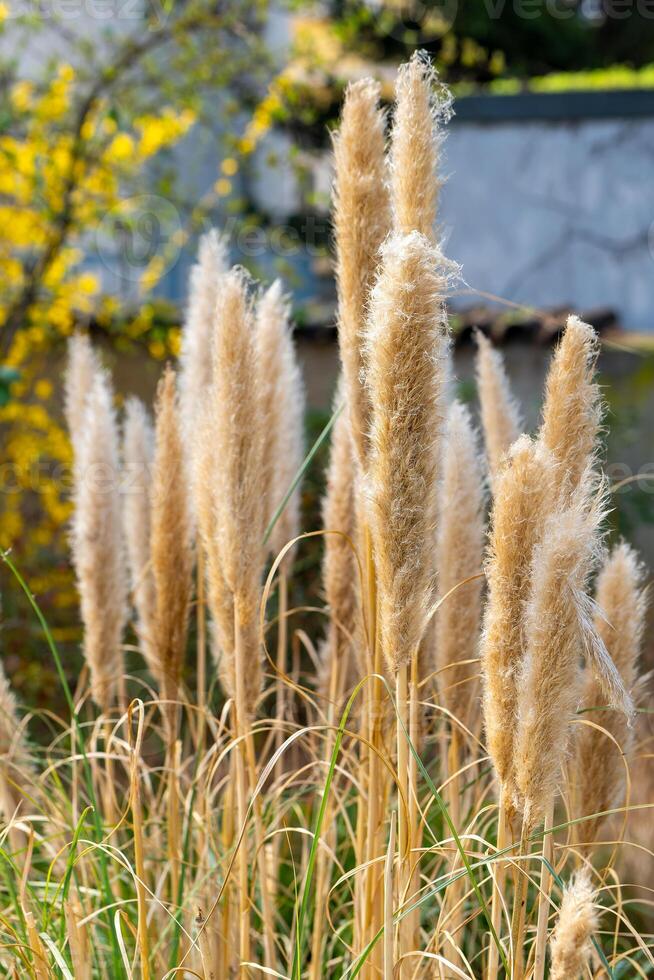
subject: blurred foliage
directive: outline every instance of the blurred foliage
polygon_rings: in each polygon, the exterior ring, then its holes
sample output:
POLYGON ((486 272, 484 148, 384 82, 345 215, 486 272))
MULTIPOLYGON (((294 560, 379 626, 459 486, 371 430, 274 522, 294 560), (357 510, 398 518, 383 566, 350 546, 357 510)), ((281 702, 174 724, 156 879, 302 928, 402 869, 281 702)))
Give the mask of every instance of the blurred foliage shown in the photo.
POLYGON ((654 61, 654 33, 651 29, 653 10, 646 4, 625 4, 619 0, 468 0, 382 0, 374 5, 363 0, 333 0, 328 5, 329 14, 336 22, 338 35, 349 49, 363 50, 372 59, 402 58, 417 46, 424 47, 447 72, 448 82, 466 80, 486 82, 506 67, 512 75, 524 78, 549 72, 601 68, 618 63, 640 66, 654 61))
MULTIPOLYGON (((69 444, 61 423, 61 378, 52 374, 55 363, 60 371, 63 343, 77 325, 90 325, 114 340, 117 351, 140 342, 158 360, 176 353, 179 342, 179 313, 148 297, 170 264, 169 246, 177 257, 188 236, 205 223, 228 192, 225 185, 239 169, 236 134, 245 128, 273 72, 262 34, 267 8, 265 0, 230 0, 217 6, 212 0, 188 0, 167 5, 148 3, 134 15, 132 5, 123 5, 107 20, 105 3, 81 5, 0 4, 0 388, 3 481, 0 499, 0 548, 12 547, 22 568, 42 570, 32 583, 57 625, 57 609, 74 601, 64 535, 69 510, 67 476, 70 464, 69 444), (202 200, 187 201, 182 183, 183 138, 191 130, 205 130, 215 146, 217 175, 214 187, 202 200), (124 288, 115 255, 130 263, 132 247, 144 237, 152 248, 124 288), (116 291, 127 296, 101 296, 100 277, 108 268, 118 280, 116 291), (162 238, 160 225, 173 215, 173 234, 162 238), (125 298, 138 314, 125 313, 125 298)), ((10 598, 5 596, 5 620, 11 620, 10 598)))
POLYGON ((418 48, 427 49, 441 77, 458 96, 482 90, 509 95, 520 91, 555 92, 620 88, 649 88, 654 86, 654 34, 647 6, 634 3, 626 10, 609 0, 472 0, 382 0, 375 4, 362 0, 337 0, 324 4, 297 3, 293 27, 293 56, 272 102, 274 119, 288 128, 299 143, 326 145, 326 129, 334 125, 346 82, 367 73, 380 78, 383 99, 391 102, 394 82, 392 68, 418 48))

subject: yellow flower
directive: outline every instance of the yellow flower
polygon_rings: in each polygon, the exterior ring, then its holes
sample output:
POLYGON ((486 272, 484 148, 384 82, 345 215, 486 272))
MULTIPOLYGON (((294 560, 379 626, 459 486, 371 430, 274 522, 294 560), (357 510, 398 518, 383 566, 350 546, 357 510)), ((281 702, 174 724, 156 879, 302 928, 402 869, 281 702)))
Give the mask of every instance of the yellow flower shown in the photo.
POLYGON ((221 168, 222 172, 227 176, 234 176, 238 171, 238 162, 233 158, 227 158, 222 161, 221 168))
POLYGON ((167 337, 169 352, 175 357, 179 356, 181 348, 181 332, 179 328, 172 328, 169 332, 167 337))
POLYGON ((0 24, 6 20, 9 15, 9 10, 8 6, 4 3, 0 1, 0 24))
POLYGON ((37 398, 44 401, 48 399, 52 395, 53 389, 52 383, 46 379, 39 379, 34 386, 34 391, 37 398))
POLYGON ((23 80, 14 85, 11 91, 11 100, 13 107, 19 111, 24 111, 30 108, 34 89, 32 82, 23 80))
POLYGON ((153 288, 159 280, 165 271, 165 263, 161 256, 155 256, 150 262, 140 277, 140 284, 143 289, 148 290, 153 288))
POLYGON ((84 273, 77 278, 77 288, 83 293, 87 295, 94 295, 97 291, 99 287, 99 283, 97 277, 90 273, 84 273))
POLYGON ((126 133, 119 133, 114 137, 109 146, 107 153, 110 158, 116 161, 122 161, 130 159, 134 156, 134 142, 131 136, 126 133))
POLYGON ((71 82, 75 77, 75 71, 73 66, 67 63, 61 63, 58 68, 58 77, 63 81, 67 82, 71 82))
POLYGON ((225 178, 220 178, 214 185, 214 189, 218 195, 222 197, 227 196, 231 192, 232 186, 231 181, 225 178))
POLYGON ((156 339, 149 342, 148 348, 150 353, 155 359, 160 360, 166 356, 166 348, 162 341, 156 339))
POLYGON ((248 155, 252 153, 255 148, 255 141, 247 136, 242 138, 239 142, 239 146, 240 152, 244 155, 248 155))

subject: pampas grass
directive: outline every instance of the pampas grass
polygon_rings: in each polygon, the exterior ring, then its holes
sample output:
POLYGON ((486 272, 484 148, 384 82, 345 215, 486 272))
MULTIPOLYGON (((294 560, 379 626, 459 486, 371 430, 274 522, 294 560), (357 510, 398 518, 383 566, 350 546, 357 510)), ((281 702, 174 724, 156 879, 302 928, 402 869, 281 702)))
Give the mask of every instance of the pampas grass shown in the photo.
POLYGON ((193 558, 187 484, 184 473, 183 439, 180 420, 174 371, 168 366, 159 385, 156 407, 155 450, 153 463, 151 529, 151 563, 156 603, 152 629, 152 662, 163 700, 174 703, 178 696, 186 644, 192 585, 193 558))
POLYGON ((132 397, 126 401, 123 440, 123 476, 122 485, 123 507, 123 524, 132 599, 137 615, 136 629, 141 649, 152 673, 156 675, 155 658, 153 648, 153 634, 156 609, 156 591, 151 561, 151 507, 154 448, 154 431, 147 409, 139 399, 132 397))
MULTIPOLYGON (((435 487, 443 411, 443 366, 448 344, 443 298, 447 276, 442 255, 419 232, 392 236, 383 248, 381 273, 372 293, 367 339, 368 367, 367 380, 372 408, 368 474, 369 522, 376 575, 377 597, 376 612, 382 653, 396 682, 398 779, 411 808, 415 792, 415 771, 409 764, 407 735, 410 719, 409 698, 416 696, 418 649, 424 633, 433 585, 433 560, 434 508, 427 489, 435 487)), ((398 846, 400 858, 400 893, 404 901, 407 887, 413 818, 410 809, 408 821, 400 810, 398 825, 398 846)), ((410 947, 410 919, 400 931, 400 956, 410 947)))
POLYGON ((575 980, 583 974, 590 959, 591 949, 590 939, 598 927, 598 918, 595 908, 595 896, 589 876, 587 872, 579 872, 565 888, 556 924, 550 945, 551 951, 551 980, 575 980))
POLYGON ((338 294, 338 319, 339 343, 355 449, 362 466, 367 456, 367 438, 370 421, 369 394, 363 382, 364 366, 364 336, 366 308, 379 263, 379 249, 389 231, 391 222, 385 153, 384 115, 378 107, 379 86, 368 79, 350 85, 346 92, 339 129, 334 139, 335 180, 334 185, 334 226, 336 246, 336 275, 338 294))
MULTIPOLYGON (((266 503, 265 522, 269 525, 277 509, 282 503, 304 458, 304 390, 291 336, 290 299, 282 293, 282 283, 278 279, 261 297, 257 305, 256 314, 257 354, 261 366, 261 412, 268 432, 264 449, 263 468, 266 503)), ((275 558, 288 542, 298 536, 300 529, 300 494, 297 486, 273 526, 269 540, 271 553, 275 558)), ((285 555, 284 564, 287 569, 293 552, 285 555)))
POLYGON ((508 807, 512 809, 515 792, 514 773, 515 733, 519 707, 518 679, 522 671, 524 657, 523 636, 524 608, 529 595, 531 564, 535 549, 542 539, 544 524, 554 487, 555 469, 552 457, 541 445, 523 435, 512 447, 506 467, 501 471, 494 496, 486 573, 488 593, 481 644, 481 658, 484 686, 484 717, 487 746, 508 807))
POLYGON ((598 434, 602 417, 602 409, 599 387, 594 377, 595 363, 598 349, 596 331, 577 317, 570 316, 562 339, 555 353, 547 376, 541 432, 541 439, 560 465, 560 492, 564 497, 575 489, 588 467, 596 451, 598 434))
POLYGON ((585 609, 579 600, 585 593, 598 551, 598 535, 604 512, 601 499, 589 475, 586 479, 594 494, 590 496, 588 490, 578 491, 565 509, 554 511, 546 520, 542 539, 534 549, 531 570, 531 584, 524 615, 525 646, 524 657, 517 679, 519 692, 515 754, 516 807, 523 813, 527 833, 543 818, 556 790, 569 739, 571 721, 580 695, 581 669, 579 654, 584 646, 584 630, 592 628, 585 618, 585 609))
POLYGON ((118 488, 120 483, 119 440, 113 404, 113 393, 109 377, 97 368, 81 416, 74 416, 79 427, 73 434, 75 457, 74 516, 71 532, 72 554, 76 573, 84 632, 83 651, 90 673, 92 695, 97 705, 106 712, 115 698, 123 671, 122 636, 127 617, 127 579, 118 488))
POLYGON ((336 242, 342 377, 330 421, 304 461, 301 439, 303 402, 283 287, 256 287, 240 269, 227 270, 224 246, 214 234, 203 240, 191 283, 179 382, 169 366, 156 395, 156 446, 145 407, 130 399, 125 405, 121 462, 112 385, 88 339, 73 339, 65 400, 75 456, 73 543, 87 666, 69 689, 69 667, 31 589, 7 553, 3 557, 60 676, 69 713, 58 719, 50 704, 24 716, 0 672, 0 973, 9 977, 235 977, 246 973, 317 980, 344 976, 545 980, 549 947, 554 979, 588 973, 591 936, 597 976, 649 974, 647 891, 631 892, 629 875, 645 878, 651 854, 645 823, 653 795, 646 767, 653 748, 645 724, 630 728, 630 696, 643 697, 636 664, 643 631, 644 576, 634 552, 623 542, 604 556, 605 504, 597 437, 602 410, 593 369, 598 343, 592 330, 573 317, 553 358, 537 437, 519 435, 520 422, 499 358, 481 341, 477 373, 493 495, 489 524, 485 525, 484 462, 471 412, 452 398, 445 299, 451 267, 435 244, 439 99, 428 64, 416 57, 399 74, 390 159, 385 158, 384 119, 374 82, 351 85, 336 143, 336 242), (295 475, 312 465, 328 431, 332 440, 321 528, 307 532, 300 520, 295 475), (125 669, 122 642, 129 584, 148 674, 125 669), (319 540, 324 546, 322 591, 310 576, 319 540), (205 665, 205 605, 215 663, 205 665), (604 809, 616 811, 616 820, 599 823, 604 809), (480 658, 481 704, 475 676, 480 658))
POLYGON ((368 366, 367 380, 372 407, 370 464, 368 474, 369 517, 373 538, 379 597, 379 618, 383 651, 392 672, 408 665, 416 653, 425 627, 427 610, 432 593, 430 540, 434 531, 433 510, 429 505, 426 490, 435 486, 438 467, 439 438, 443 427, 443 365, 448 343, 443 300, 448 276, 440 252, 417 232, 392 237, 384 247, 381 273, 372 295, 367 338, 368 366))
POLYGON ((96 375, 100 369, 100 363, 97 353, 92 347, 89 337, 84 334, 75 334, 68 343, 68 361, 65 375, 64 394, 64 406, 67 425, 73 447, 74 455, 78 454, 79 443, 85 427, 86 406, 96 375))
POLYGON ((479 577, 482 567, 485 536, 483 479, 476 437, 469 411, 456 401, 449 410, 445 429, 441 484, 439 490, 438 523, 436 544, 438 593, 442 603, 437 610, 435 639, 437 676, 440 703, 455 717, 467 724, 471 705, 475 699, 480 622, 482 582, 479 577))
POLYGON ((390 159, 394 226, 396 231, 405 234, 416 230, 433 241, 436 233, 435 228, 441 179, 438 166, 444 130, 441 125, 449 119, 451 112, 451 99, 446 88, 437 89, 437 77, 429 61, 422 52, 416 52, 408 64, 402 66, 398 73, 390 159))
MULTIPOLYGON (((590 667, 586 669, 583 696, 584 718, 592 725, 582 725, 578 734, 573 772, 577 783, 576 814, 580 817, 595 817, 585 820, 579 829, 580 841, 595 841, 605 818, 599 815, 620 803, 624 795, 626 773, 623 756, 628 756, 634 744, 635 730, 625 712, 606 704, 606 689, 590 667)), ((594 626, 619 671, 626 691, 634 695, 638 679, 637 666, 645 629, 646 609, 646 596, 643 588, 644 570, 632 548, 625 542, 620 542, 605 560, 597 582, 596 591, 597 611, 594 626)))
POLYGON ((222 280, 228 269, 227 241, 213 228, 200 238, 198 253, 198 258, 190 273, 188 306, 182 333, 179 378, 179 393, 180 411, 185 438, 191 438, 198 419, 200 408, 211 380, 212 372, 211 341, 213 333, 216 309, 219 299, 222 280))
POLYGON ((28 796, 34 792, 32 786, 34 775, 32 759, 26 742, 24 727, 20 719, 15 696, 11 688, 3 667, 0 662, 0 812, 5 822, 9 823, 28 800, 28 796))
MULTIPOLYGON (((365 660, 363 647, 359 579, 360 575, 356 552, 357 536, 355 505, 355 483, 356 475, 353 444, 348 413, 341 411, 333 430, 326 490, 322 510, 323 526, 326 532, 322 573, 326 600, 330 616, 323 661, 323 678, 321 689, 326 696, 340 698, 349 685, 348 679, 365 673, 365 660)), ((336 410, 340 407, 344 396, 342 381, 338 386, 335 401, 336 410)))
POLYGON ((510 388, 501 354, 493 349, 488 339, 480 332, 476 332, 478 348, 476 363, 476 378, 481 410, 481 415, 488 466, 491 484, 498 479, 502 465, 511 446, 518 438, 522 430, 520 409, 510 388))
POLYGON ((237 684, 243 683, 243 722, 254 713, 261 685, 261 652, 258 616, 264 556, 263 539, 265 524, 265 488, 260 485, 259 469, 264 453, 265 434, 261 398, 261 368, 257 349, 252 306, 244 273, 235 269, 225 277, 221 305, 216 314, 213 342, 213 376, 205 413, 201 426, 205 440, 213 444, 213 469, 210 486, 205 491, 212 494, 213 530, 216 540, 219 573, 233 603, 234 616, 231 645, 235 648, 237 632, 243 645, 244 671, 240 678, 235 664, 228 689, 236 693, 237 684))

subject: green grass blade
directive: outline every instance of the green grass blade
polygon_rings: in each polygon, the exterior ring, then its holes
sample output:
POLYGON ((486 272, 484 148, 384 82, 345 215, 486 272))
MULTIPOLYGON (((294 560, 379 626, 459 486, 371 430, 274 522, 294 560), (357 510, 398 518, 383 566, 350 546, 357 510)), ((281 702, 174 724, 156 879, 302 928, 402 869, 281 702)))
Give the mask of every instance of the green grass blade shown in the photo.
POLYGON ((267 543, 277 521, 283 512, 290 498, 298 486, 312 461, 329 434, 341 412, 343 411, 344 405, 340 405, 334 412, 309 451, 300 467, 283 499, 275 511, 265 531, 263 542, 267 543))

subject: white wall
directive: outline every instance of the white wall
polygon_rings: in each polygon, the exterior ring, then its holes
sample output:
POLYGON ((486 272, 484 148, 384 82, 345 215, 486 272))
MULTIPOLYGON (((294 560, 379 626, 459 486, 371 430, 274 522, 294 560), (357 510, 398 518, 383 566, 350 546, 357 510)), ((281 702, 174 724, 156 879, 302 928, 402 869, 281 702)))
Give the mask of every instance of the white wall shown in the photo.
MULTIPOLYGON (((625 120, 594 120, 569 122, 453 123, 445 147, 445 170, 449 177, 442 194, 441 219, 447 254, 462 264, 464 277, 469 286, 536 307, 550 307, 568 303, 581 310, 602 306, 614 307, 626 328, 654 331, 654 117, 625 120)), ((470 303, 471 297, 460 297, 459 303, 470 303)))

